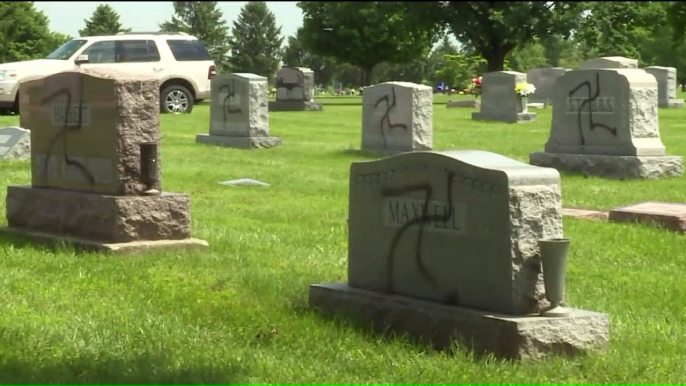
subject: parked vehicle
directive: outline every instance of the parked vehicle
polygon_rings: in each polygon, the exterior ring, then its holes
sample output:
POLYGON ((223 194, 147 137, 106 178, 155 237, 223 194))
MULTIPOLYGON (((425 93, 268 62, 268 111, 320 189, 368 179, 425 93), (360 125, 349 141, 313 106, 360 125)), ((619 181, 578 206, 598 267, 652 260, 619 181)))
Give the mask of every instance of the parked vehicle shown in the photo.
POLYGON ((160 80, 160 112, 175 113, 191 113, 194 104, 208 98, 210 94, 210 81, 216 74, 215 64, 203 44, 195 37, 182 33, 122 33, 112 36, 99 36, 76 38, 59 47, 44 59, 0 64, 0 112, 19 112, 18 88, 22 79, 33 78, 79 68, 109 68, 124 72, 151 75, 160 80))

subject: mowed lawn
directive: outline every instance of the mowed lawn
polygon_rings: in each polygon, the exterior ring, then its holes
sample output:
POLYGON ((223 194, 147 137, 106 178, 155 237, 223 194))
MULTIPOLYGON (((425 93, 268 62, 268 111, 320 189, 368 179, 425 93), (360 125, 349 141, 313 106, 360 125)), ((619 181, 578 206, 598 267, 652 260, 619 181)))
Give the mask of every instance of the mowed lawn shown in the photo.
MULTIPOLYGON (((686 237, 650 226, 624 225, 564 218, 564 233, 572 239, 568 268, 568 302, 571 306, 608 313, 611 321, 611 342, 607 353, 573 359, 557 358, 535 363, 511 363, 490 359, 476 359, 465 350, 451 356, 411 343, 403 337, 383 337, 341 321, 323 319, 307 308, 308 284, 346 280, 349 164, 371 158, 345 151, 359 148, 361 132, 361 97, 318 98, 325 103, 323 112, 270 112, 271 135, 283 137, 284 146, 275 149, 249 151, 195 144, 195 134, 208 132, 209 105, 198 105, 192 114, 162 116, 163 190, 190 194, 194 236, 209 241, 209 251, 169 251, 121 257, 45 249, 18 239, 0 236, 0 383, 505 383, 686 383, 686 349, 681 341, 686 335, 686 237), (217 182, 248 177, 271 183, 270 187, 228 187, 217 182)), ((542 150, 550 128, 552 109, 540 110, 535 123, 511 124, 471 121, 471 109, 445 107, 446 96, 437 96, 434 106, 434 149, 485 149, 527 162, 529 152, 542 150)), ((605 209, 648 200, 686 202, 686 178, 651 181, 615 181, 562 174, 563 205, 605 209)), ((686 110, 659 110, 661 136, 669 154, 686 155, 686 110)), ((0 224, 5 224, 5 185, 30 183, 29 161, 0 161, 0 224)), ((0 117, 0 126, 19 124, 16 117, 0 117)))

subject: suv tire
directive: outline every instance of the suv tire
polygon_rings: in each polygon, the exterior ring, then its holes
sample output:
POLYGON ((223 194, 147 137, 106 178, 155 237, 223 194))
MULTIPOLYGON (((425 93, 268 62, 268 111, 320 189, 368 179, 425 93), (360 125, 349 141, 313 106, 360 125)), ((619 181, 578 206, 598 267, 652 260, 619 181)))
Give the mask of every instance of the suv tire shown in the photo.
POLYGON ((192 111, 194 103, 194 98, 191 92, 183 86, 179 85, 170 85, 163 89, 160 95, 160 108, 162 113, 189 113, 192 111))

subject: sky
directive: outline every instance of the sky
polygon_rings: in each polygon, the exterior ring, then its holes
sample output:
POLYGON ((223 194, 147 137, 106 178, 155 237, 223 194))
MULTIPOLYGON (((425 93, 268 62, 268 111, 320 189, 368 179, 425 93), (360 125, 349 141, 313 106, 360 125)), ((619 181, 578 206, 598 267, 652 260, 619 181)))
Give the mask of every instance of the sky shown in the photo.
MULTIPOLYGON (((163 22, 170 19, 173 13, 172 2, 148 2, 144 1, 134 2, 125 1, 119 2, 83 2, 35 1, 35 6, 49 17, 51 30, 76 37, 80 36, 78 30, 84 28, 86 19, 90 17, 99 4, 108 4, 120 14, 120 21, 125 28, 131 28, 135 32, 150 32, 159 30, 158 25, 163 22)), ((269 9, 275 14, 277 25, 282 27, 282 35, 285 37, 294 35, 298 27, 302 26, 302 11, 296 6, 296 2, 267 2, 269 9)), ((232 27, 241 9, 248 2, 230 1, 218 2, 218 7, 223 13, 228 26, 232 27)))

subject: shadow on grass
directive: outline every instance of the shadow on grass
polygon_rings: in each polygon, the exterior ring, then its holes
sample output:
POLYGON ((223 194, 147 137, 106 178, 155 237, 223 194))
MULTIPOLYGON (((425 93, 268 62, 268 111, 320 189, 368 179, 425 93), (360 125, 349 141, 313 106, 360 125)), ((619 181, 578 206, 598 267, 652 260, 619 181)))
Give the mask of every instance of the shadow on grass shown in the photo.
POLYGON ((187 367, 181 364, 182 368, 170 369, 178 360, 160 356, 144 355, 130 359, 106 358, 107 354, 101 355, 86 355, 62 360, 51 358, 41 362, 20 360, 9 358, 0 359, 0 384, 7 384, 236 384, 240 382, 244 370, 235 365, 192 364, 187 367))
POLYGON ((351 330, 368 340, 380 340, 385 344, 394 342, 408 345, 424 353, 434 352, 452 356, 460 356, 472 362, 491 362, 516 363, 514 359, 498 358, 490 353, 473 351, 469 345, 456 339, 448 346, 438 345, 421 336, 414 336, 408 333, 394 330, 391 326, 373 322, 365 323, 356 322, 351 318, 341 314, 332 314, 310 307, 307 302, 300 299, 290 303, 293 313, 299 317, 316 318, 332 323, 337 329, 346 330, 351 330))

